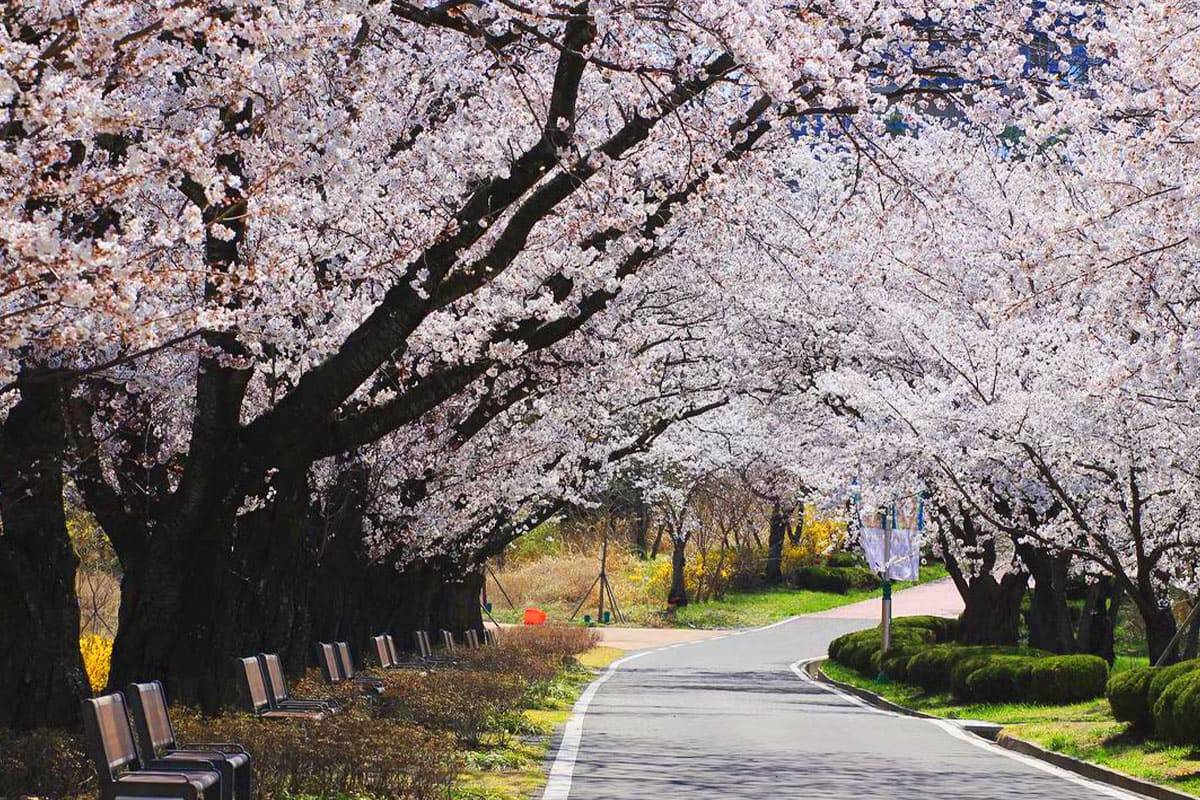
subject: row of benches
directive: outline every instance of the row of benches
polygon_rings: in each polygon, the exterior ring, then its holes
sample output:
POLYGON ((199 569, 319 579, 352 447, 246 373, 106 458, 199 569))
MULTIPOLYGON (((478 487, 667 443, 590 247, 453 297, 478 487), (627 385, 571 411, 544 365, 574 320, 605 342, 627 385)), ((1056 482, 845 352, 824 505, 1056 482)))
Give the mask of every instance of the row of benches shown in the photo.
MULTIPOLYGON (((180 746, 169 716, 165 693, 159 681, 131 684, 126 691, 132 708, 127 708, 124 694, 117 692, 83 701, 83 717, 88 749, 97 771, 100 800, 116 800, 120 798, 159 798, 174 800, 251 800, 251 756, 243 746, 233 743, 196 743, 180 746)), ((251 713, 263 719, 321 719, 340 710, 334 700, 292 698, 278 653, 263 653, 238 660, 251 713)), ((402 661, 390 633, 372 637, 381 669, 423 668, 455 661, 456 642, 451 631, 441 631, 443 653, 435 654, 426 631, 415 633, 416 660, 402 661)), ((318 643, 318 662, 325 677, 332 685, 350 681, 370 691, 382 691, 383 681, 356 671, 348 642, 318 643)), ((468 648, 480 648, 481 642, 478 631, 468 630, 465 635, 468 648)), ((483 629, 483 643, 496 645, 495 631, 483 629)))

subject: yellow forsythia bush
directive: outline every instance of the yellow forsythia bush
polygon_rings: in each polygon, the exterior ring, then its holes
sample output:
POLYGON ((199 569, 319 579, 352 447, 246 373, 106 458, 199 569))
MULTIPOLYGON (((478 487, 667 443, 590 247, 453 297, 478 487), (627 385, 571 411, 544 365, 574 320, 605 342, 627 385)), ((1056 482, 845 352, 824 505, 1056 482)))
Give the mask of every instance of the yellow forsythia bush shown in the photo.
POLYGON ((799 540, 794 546, 790 541, 785 543, 781 568, 784 575, 789 575, 800 567, 816 565, 822 554, 836 550, 842 546, 847 534, 847 527, 845 522, 834 518, 818 516, 814 505, 808 505, 804 508, 799 540))
POLYGON ((113 639, 96 634, 88 634, 80 637, 80 648, 84 666, 93 692, 98 693, 104 689, 108 680, 113 647, 113 639))

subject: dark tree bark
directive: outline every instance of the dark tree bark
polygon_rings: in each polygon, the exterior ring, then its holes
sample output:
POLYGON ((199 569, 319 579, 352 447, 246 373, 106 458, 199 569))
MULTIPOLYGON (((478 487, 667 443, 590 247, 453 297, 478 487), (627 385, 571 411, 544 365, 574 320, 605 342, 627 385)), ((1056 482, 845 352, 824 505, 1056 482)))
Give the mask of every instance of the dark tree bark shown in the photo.
POLYGON ((977 574, 968 574, 954 557, 945 533, 941 533, 945 564, 964 602, 964 611, 960 619, 960 641, 968 644, 1016 645, 1019 637, 1020 606, 1028 581, 1028 574, 1022 571, 1008 570, 997 580, 992 573, 996 563, 995 541, 992 537, 981 535, 968 513, 954 515, 939 509, 944 524, 958 540, 970 547, 980 549, 982 560, 977 574))
POLYGON ((19 398, 0 431, 0 677, 0 726, 23 729, 47 726, 73 726, 78 720, 81 699, 91 695, 79 648, 79 608, 75 590, 75 574, 78 563, 68 532, 63 504, 63 453, 65 445, 64 388, 59 381, 27 370, 18 377, 19 398))
POLYGON ((1175 663, 1180 660, 1180 649, 1177 645, 1168 653, 1168 648, 1177 631, 1177 624, 1173 611, 1170 607, 1146 607, 1139 608, 1145 625, 1149 659, 1151 664, 1157 664, 1161 658, 1164 665, 1175 663))
POLYGON ((672 537, 673 548, 672 555, 672 571, 671 584, 668 595, 668 605, 674 607, 680 607, 688 605, 688 597, 685 582, 686 550, 687 537, 672 537))
MULTIPOLYGON (((1182 659, 1187 660, 1193 659, 1200 655, 1200 614, 1195 614, 1185 635, 1182 659)), ((1200 598, 1193 599, 1193 608, 1196 603, 1200 603, 1200 598)))
POLYGON ((789 530, 792 513, 792 508, 785 508, 777 498, 773 503, 769 529, 768 546, 768 551, 765 569, 765 580, 768 585, 780 585, 784 581, 781 569, 783 546, 789 530))
POLYGON ((648 557, 648 535, 650 523, 650 510, 649 505, 639 490, 633 502, 634 520, 634 549, 639 559, 644 560, 648 557))
POLYGON ((1115 661, 1115 633, 1122 592, 1112 577, 1104 576, 1088 587, 1087 594, 1075 637, 1077 651, 1099 655, 1111 664, 1115 661))
POLYGON ((1055 553, 1029 545, 1023 545, 1018 548, 1022 561, 1030 572, 1034 581, 1027 621, 1029 632, 1029 644, 1033 647, 1061 654, 1076 652, 1075 631, 1067 592, 1071 559, 1069 554, 1055 553))
POLYGON ((655 539, 651 549, 650 556, 651 560, 655 559, 660 552, 664 535, 664 526, 660 525, 657 529, 655 539))

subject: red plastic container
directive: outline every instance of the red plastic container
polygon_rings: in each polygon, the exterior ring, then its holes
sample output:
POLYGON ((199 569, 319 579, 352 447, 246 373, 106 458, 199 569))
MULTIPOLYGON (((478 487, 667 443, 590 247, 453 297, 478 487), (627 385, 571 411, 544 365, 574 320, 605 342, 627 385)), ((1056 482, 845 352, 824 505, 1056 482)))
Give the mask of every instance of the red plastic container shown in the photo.
POLYGON ((547 619, 547 614, 542 610, 534 608, 526 608, 524 611, 524 625, 541 625, 546 623, 547 619))

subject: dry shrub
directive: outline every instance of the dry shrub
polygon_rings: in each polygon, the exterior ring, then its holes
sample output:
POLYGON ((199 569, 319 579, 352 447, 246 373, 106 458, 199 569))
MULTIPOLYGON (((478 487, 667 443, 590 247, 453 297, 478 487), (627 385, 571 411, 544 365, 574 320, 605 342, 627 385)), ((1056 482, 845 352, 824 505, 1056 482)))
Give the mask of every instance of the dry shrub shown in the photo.
POLYGON ((424 798, 443 797, 463 764, 451 737, 392 720, 372 718, 360 711, 350 710, 318 722, 258 719, 244 713, 229 713, 207 718, 186 709, 172 709, 172 715, 181 741, 226 741, 242 743, 254 757, 255 796, 267 800, 290 798, 302 795, 324 797, 363 795, 378 798, 424 798))
MULTIPOLYGON (((591 586, 599 572, 599 560, 597 554, 576 553, 548 556, 514 565, 498 573, 504 590, 517 606, 576 602, 591 586)), ((619 571, 620 561, 629 557, 610 551, 609 570, 615 573, 619 571)), ((488 599, 502 599, 503 595, 489 575, 488 599)))
POLYGON ((357 684, 347 681, 332 685, 326 681, 320 669, 311 666, 301 678, 289 681, 290 696, 296 699, 308 699, 331 700, 340 708, 346 709, 365 708, 364 690, 357 684))
POLYGON ((428 728, 451 733, 460 741, 467 744, 476 744, 498 716, 519 708, 529 682, 518 673, 467 669, 444 669, 426 672, 416 670, 390 673, 384 676, 385 690, 375 703, 374 713, 381 719, 406 720, 428 728))
POLYGON ((67 798, 93 794, 96 786, 94 769, 86 753, 81 734, 56 730, 45 730, 18 732, 0 728, 0 798, 16 798, 30 796, 49 798, 67 798))
POLYGON ((576 656, 596 646, 600 640, 599 633, 594 629, 581 626, 553 625, 525 626, 506 629, 499 635, 501 645, 495 650, 513 649, 563 658, 576 656))

